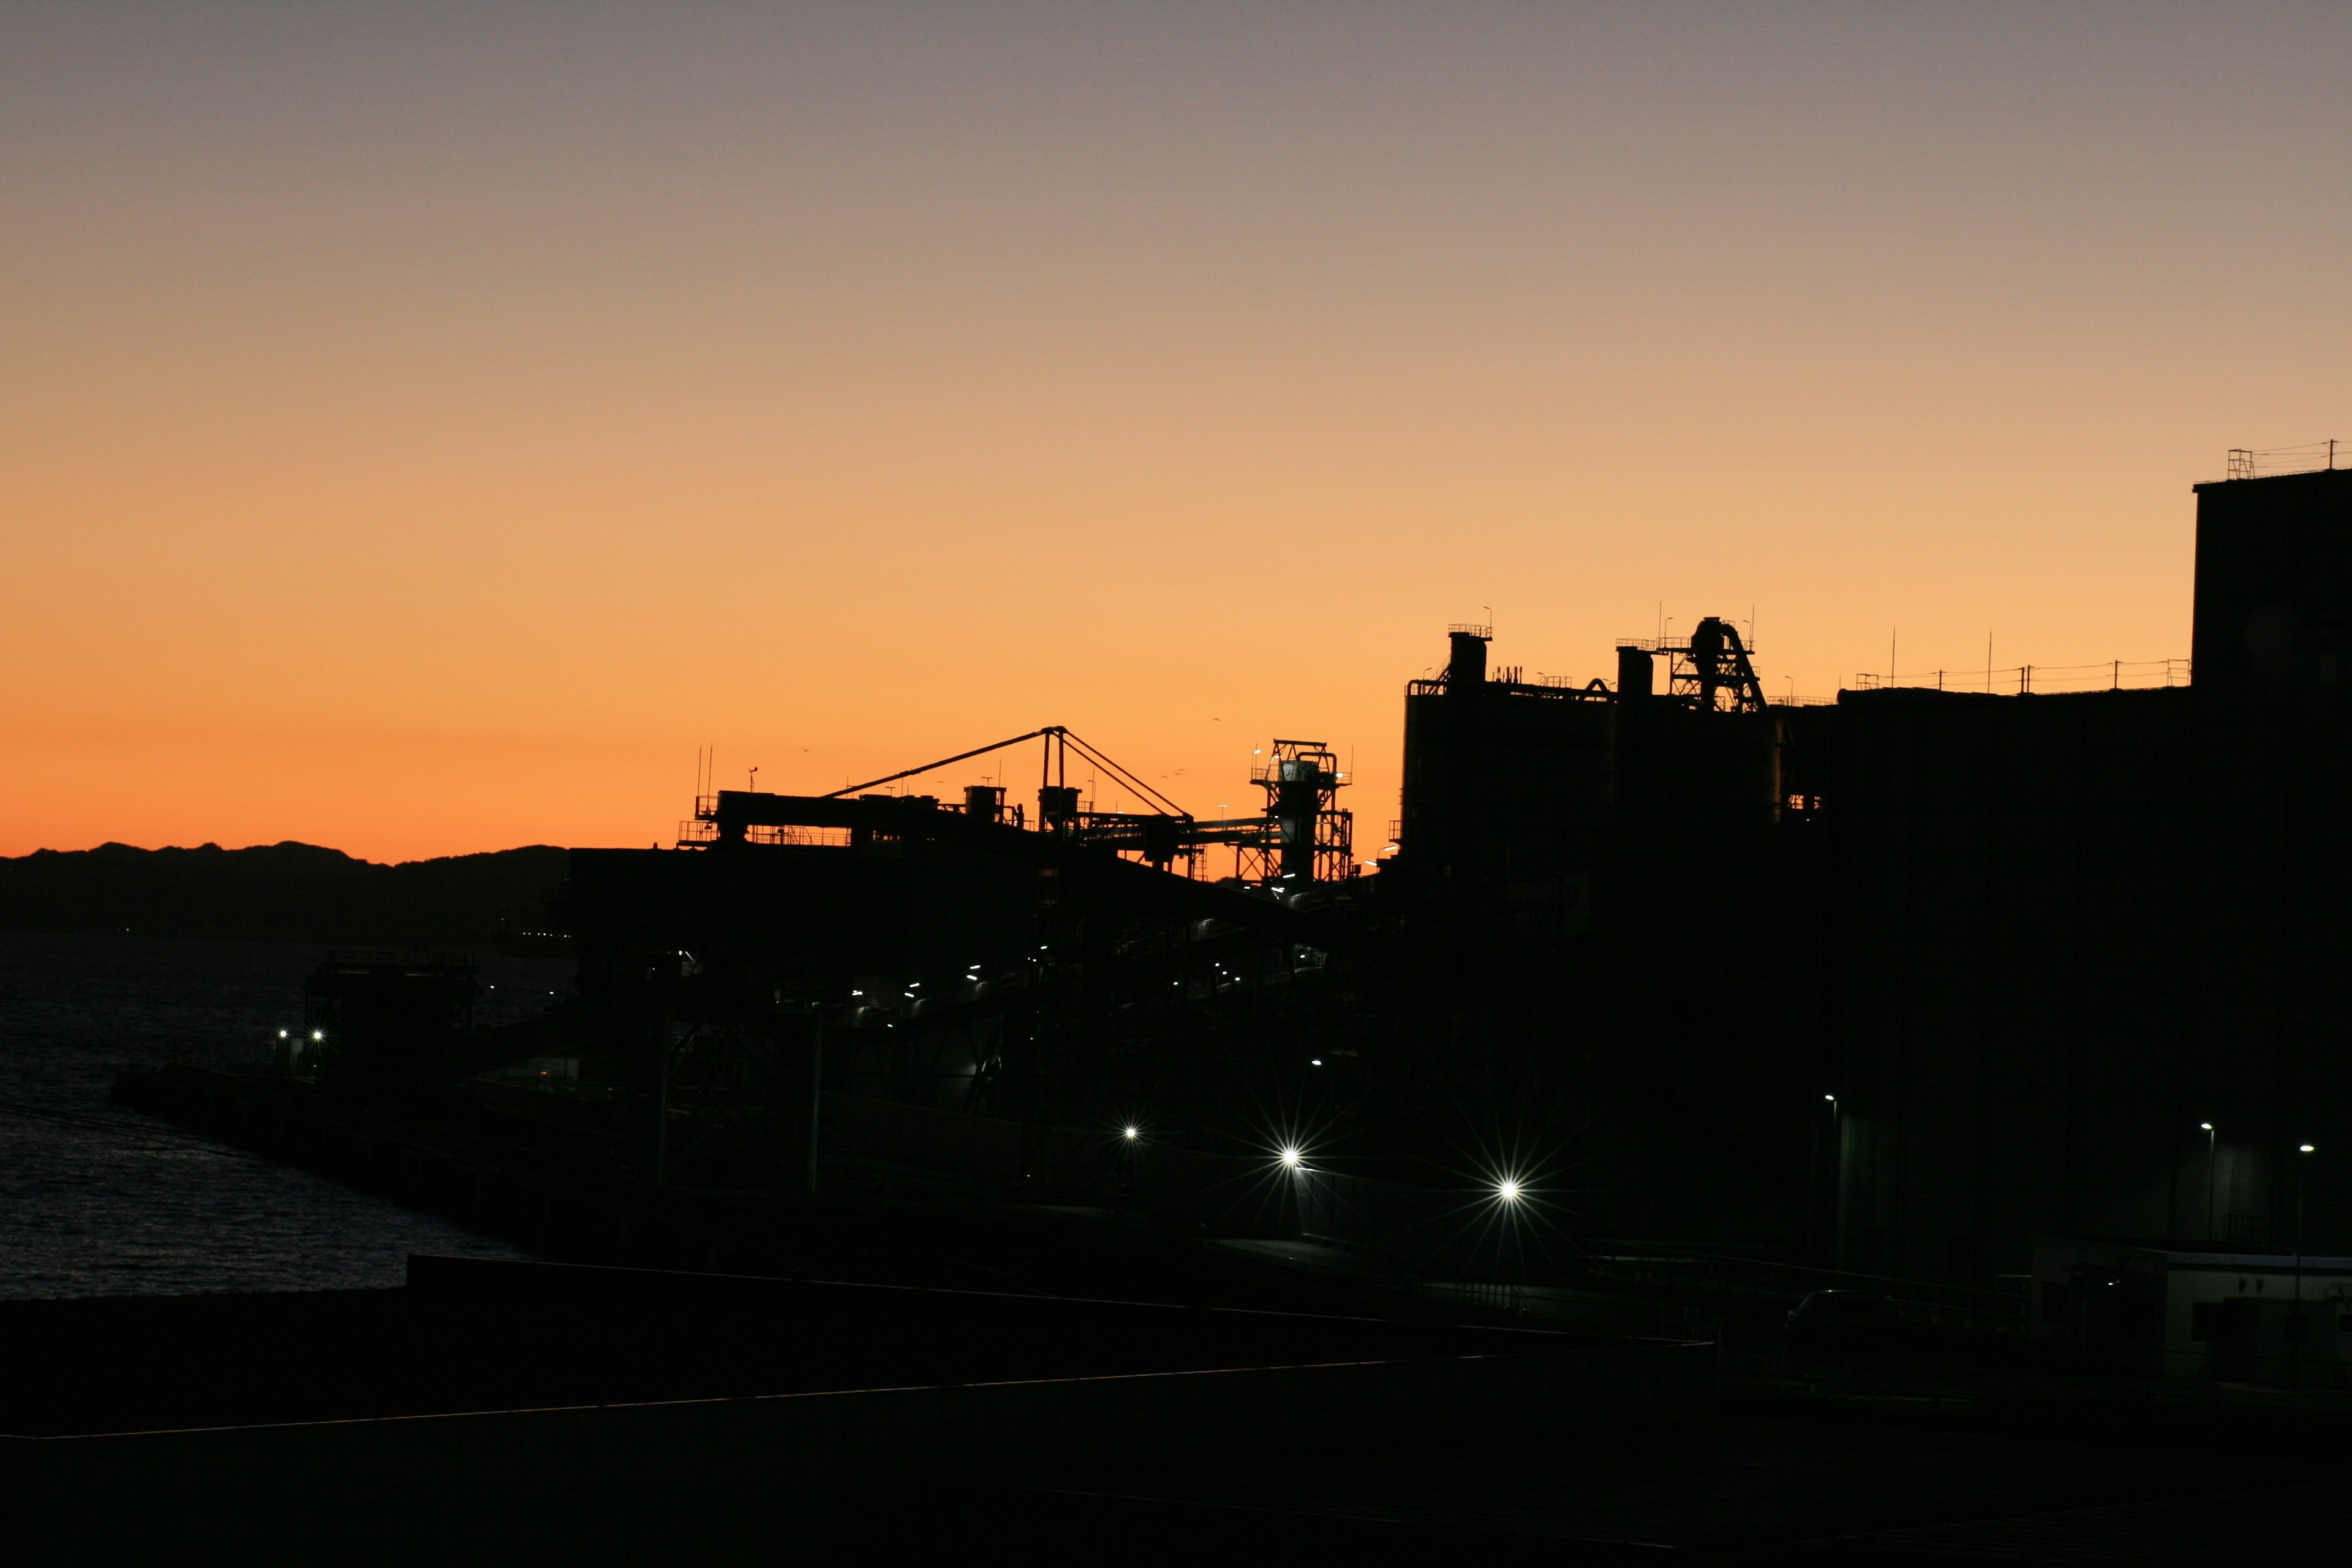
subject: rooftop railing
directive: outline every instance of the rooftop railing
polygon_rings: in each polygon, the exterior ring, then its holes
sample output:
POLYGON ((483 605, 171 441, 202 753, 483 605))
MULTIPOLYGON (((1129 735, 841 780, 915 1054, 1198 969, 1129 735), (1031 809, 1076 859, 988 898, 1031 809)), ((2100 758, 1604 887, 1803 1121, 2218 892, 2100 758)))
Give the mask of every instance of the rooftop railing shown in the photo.
POLYGON ((2190 661, 2185 658, 2141 661, 2113 660, 2096 664, 2071 666, 2034 666, 1964 670, 1942 669, 1901 673, 1863 673, 1856 675, 1852 690, 1874 690, 1900 689, 2007 694, 2074 692, 2105 689, 2144 689, 2189 685, 2190 681, 2190 661))

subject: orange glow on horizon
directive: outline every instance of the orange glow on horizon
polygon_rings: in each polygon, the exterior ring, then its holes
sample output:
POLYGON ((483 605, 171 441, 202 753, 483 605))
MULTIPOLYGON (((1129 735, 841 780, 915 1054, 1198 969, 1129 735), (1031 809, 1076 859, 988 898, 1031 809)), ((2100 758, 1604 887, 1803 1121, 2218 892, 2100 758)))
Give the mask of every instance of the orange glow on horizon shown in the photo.
MULTIPOLYGON (((380 860, 554 844, 667 844, 690 809, 696 748, 715 743, 719 783, 814 794, 1049 723, 1066 723, 1201 816, 1253 808, 1249 754, 1276 736, 1324 739, 1349 766, 1361 860, 1395 816, 1403 682, 1444 662, 1446 623, 1494 615, 1496 664, 1611 679, 1615 638, 1715 614, 1755 625, 1767 690, 1827 698, 1861 670, 1978 668, 2067 664, 2188 655, 2193 481, 2220 477, 2224 447, 2305 439, 2342 416, 2343 276, 2342 40, 2278 17, 2143 16, 2130 50, 2094 15, 1919 15, 1847 27, 1835 14, 1030 14, 975 9, 492 17, 44 15, 8 23, 0 132, 15 225, 1 391, 0 850, 305 839, 380 860)), ((984 762, 924 782, 944 796, 996 771, 984 762)))

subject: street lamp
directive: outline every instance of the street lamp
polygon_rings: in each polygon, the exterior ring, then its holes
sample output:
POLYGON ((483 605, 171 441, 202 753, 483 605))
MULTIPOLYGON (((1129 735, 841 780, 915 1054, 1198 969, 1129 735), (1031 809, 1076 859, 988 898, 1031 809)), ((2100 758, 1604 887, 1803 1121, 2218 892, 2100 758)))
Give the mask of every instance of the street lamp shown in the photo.
MULTIPOLYGON (((1829 1108, 1831 1121, 1828 1146, 1830 1178, 1825 1194, 1828 1206, 1826 1247, 1826 1259, 1834 1266, 1842 1250, 1843 1188, 1842 1131, 1838 1096, 1825 1092, 1822 1097, 1829 1108)), ((1824 1226, 1812 1212, 1816 1200, 1813 1194, 1822 1192, 1817 1178, 1809 1182, 1808 1214, 1809 1246, 1821 1244, 1824 1226)))
POLYGON ((2303 1143, 2298 1148, 2299 1158, 2295 1163, 2297 1195, 2297 1228, 2294 1291, 2294 1300, 2299 1304, 2301 1298, 2301 1276, 2305 1238, 2305 1178, 2309 1164, 2309 1157, 2316 1152, 2314 1144, 2303 1143))
POLYGON ((2216 1173, 2216 1134, 2214 1124, 2201 1121, 2199 1126, 2209 1134, 2208 1167, 2208 1241, 2218 1239, 2215 1206, 2216 1173))

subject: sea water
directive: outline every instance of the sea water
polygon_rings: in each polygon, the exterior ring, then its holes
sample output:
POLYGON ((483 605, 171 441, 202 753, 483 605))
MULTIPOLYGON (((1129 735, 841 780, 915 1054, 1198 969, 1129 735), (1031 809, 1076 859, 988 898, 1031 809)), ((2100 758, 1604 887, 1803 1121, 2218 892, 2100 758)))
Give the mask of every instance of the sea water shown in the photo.
MULTIPOLYGON (((326 945, 113 937, 0 934, 0 1298, 361 1288, 400 1284, 411 1251, 514 1258, 515 1247, 298 1168, 278 1164, 109 1101, 116 1074, 175 1059, 213 1064, 266 1058, 279 1028, 301 1023, 303 979, 329 950, 326 945)), ((529 1016, 569 987, 569 961, 483 956, 478 1023, 499 1023, 529 1016)))

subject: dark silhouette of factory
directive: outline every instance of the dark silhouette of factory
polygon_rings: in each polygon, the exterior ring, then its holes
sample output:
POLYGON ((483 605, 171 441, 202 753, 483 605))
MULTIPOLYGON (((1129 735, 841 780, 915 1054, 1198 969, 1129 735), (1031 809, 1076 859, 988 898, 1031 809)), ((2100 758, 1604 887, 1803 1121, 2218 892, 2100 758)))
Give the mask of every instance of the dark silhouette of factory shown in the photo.
MULTIPOLYGON (((602 1052, 640 1106, 641 1157, 702 1165, 706 1181, 801 1170, 810 1055, 876 1141, 918 1159, 971 1145, 956 1117, 1003 1127, 992 1173, 1045 1195, 1151 1190, 1150 1166, 1295 1154, 1328 1174, 1435 1192, 1514 1183, 1561 1242, 1644 1237, 1769 1251, 1868 1272, 1973 1282, 2027 1270, 2034 1234, 2128 1236, 2277 1248, 2348 1239, 2331 1160, 2347 1141, 2345 644, 2352 474, 2325 472, 2200 486, 2192 684, 2050 692, 2023 669, 1968 691, 1887 679, 1822 705, 1770 702, 1730 621, 1620 647, 1614 682, 1530 681, 1489 665, 1489 628, 1456 626, 1444 673, 1406 687, 1402 797, 1392 857, 1360 875, 1335 754, 1319 742, 1276 741, 1261 768, 1262 814, 1196 821, 1060 727, 820 798, 722 790, 701 796, 677 851, 574 850, 564 907, 602 1052), (991 782, 949 798, 882 791, 977 763, 983 752, 1042 758, 1034 804, 991 782)), ((1378 1205, 1289 1197, 1291 1222, 1407 1251, 1438 1238, 1379 1234, 1378 1205)))
MULTIPOLYGON (((142 1561, 203 1538, 268 1558, 364 1536, 404 1559, 520 1540, 597 1559, 655 1534, 694 1549, 790 1541, 835 1556, 1147 1541, 1171 1554, 1508 1544, 1850 1561, 2057 1552, 2139 1561, 2306 1554, 2341 1523, 2338 1428, 2352 1370, 2347 713, 2352 473, 2329 470, 2199 486, 2193 658, 2148 667, 1860 678, 1833 702, 1770 701, 1733 621, 1621 643, 1606 677, 1536 681, 1491 662, 1492 627, 1455 626, 1443 672, 1405 685, 1402 800, 1380 859, 1362 861, 1337 748, 1280 738, 1258 754, 1259 811, 1198 820, 1059 725, 819 797, 702 789, 673 849, 572 849, 548 916, 493 930, 573 947, 575 992, 524 1021, 488 1026, 476 960, 435 948, 330 953, 264 1059, 123 1073, 119 1100, 519 1240, 538 1260, 413 1258, 402 1289, 8 1303, 0 1426, 20 1484, 5 1534, 50 1556, 142 1561)), ((87 862, 168 916, 179 859, 87 862)), ((386 913, 427 879, 326 867, 386 913)), ((478 911, 520 864, 433 871, 478 911)), ((317 863, 295 845, 242 877, 317 863)))
POLYGON ((310 1019, 279 1048, 277 1086, 185 1072, 126 1080, 125 1097, 211 1126, 310 1126, 300 1148, 328 1147, 338 1104, 383 1106, 345 1140, 362 1163, 385 1148, 452 1191, 512 1193, 519 1236, 555 1253, 803 1267, 823 1238, 778 1216, 857 1213, 824 1236, 879 1236, 914 1211, 936 1216, 1081 1211, 1110 1225, 1053 1245, 1127 1258, 1113 1235, 1312 1240, 1406 1279, 1524 1288, 1655 1279, 1671 1254, 1686 1300, 1715 1301, 1738 1267, 1754 1301, 1854 1276, 1902 1279, 1986 1327, 2142 1352, 2179 1372, 2294 1339, 2263 1271, 2333 1300, 2352 1281, 2347 936, 2347 628, 2352 474, 2333 470, 2200 485, 2193 658, 2144 669, 1864 678, 1832 702, 1770 701, 1735 623, 1622 643, 1612 679, 1530 680, 1490 663, 1490 627, 1454 626, 1443 673, 1405 686, 1402 804, 1381 859, 1361 860, 1334 748, 1285 738, 1260 754, 1261 811, 1194 819, 1069 729, 1055 725, 824 796, 705 789, 673 849, 573 849, 551 921, 577 953, 577 994, 529 1025, 480 1032, 465 1021, 471 969, 423 953, 338 956, 313 980, 310 1019))

